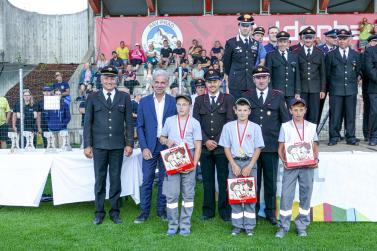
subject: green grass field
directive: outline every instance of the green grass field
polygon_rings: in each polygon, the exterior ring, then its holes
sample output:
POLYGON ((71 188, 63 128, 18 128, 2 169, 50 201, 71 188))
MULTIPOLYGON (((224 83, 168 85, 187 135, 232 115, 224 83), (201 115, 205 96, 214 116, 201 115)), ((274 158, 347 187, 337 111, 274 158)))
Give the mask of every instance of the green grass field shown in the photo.
POLYGON ((94 208, 94 203, 80 203, 53 207, 51 202, 41 204, 39 208, 0 207, 0 250, 252 250, 256 249, 267 250, 377 250, 377 224, 373 223, 312 223, 308 231, 309 236, 305 238, 298 238, 295 234, 294 224, 289 234, 283 239, 276 239, 274 236, 276 229, 263 219, 258 220, 255 237, 248 237, 244 234, 237 236, 230 236, 231 225, 217 218, 204 222, 200 220, 202 193, 202 184, 198 182, 196 194, 195 208, 192 220, 192 234, 188 237, 183 237, 179 235, 172 237, 166 237, 167 223, 159 220, 155 213, 154 208, 148 221, 140 225, 133 224, 133 220, 139 213, 137 205, 130 199, 123 203, 121 214, 124 224, 116 225, 107 217, 102 225, 96 226, 92 224, 94 208))

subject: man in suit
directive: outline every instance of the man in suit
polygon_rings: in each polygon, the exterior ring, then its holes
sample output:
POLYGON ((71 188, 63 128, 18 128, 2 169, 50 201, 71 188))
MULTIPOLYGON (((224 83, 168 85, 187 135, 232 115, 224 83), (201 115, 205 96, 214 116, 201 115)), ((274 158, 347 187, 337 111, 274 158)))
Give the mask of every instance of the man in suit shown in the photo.
POLYGON ((265 143, 265 148, 263 148, 258 160, 257 183, 257 193, 258 201, 256 207, 258 212, 260 208, 260 204, 259 203, 262 177, 263 177, 264 189, 265 212, 266 218, 272 225, 277 225, 276 214, 276 188, 278 168, 279 159, 278 154, 278 139, 280 128, 282 123, 289 121, 290 117, 285 102, 285 98, 281 91, 275 90, 269 87, 270 77, 269 69, 260 65, 253 72, 253 80, 257 88, 248 90, 244 95, 250 102, 252 111, 249 117, 249 120, 259 125, 262 129, 263 139, 265 143))
POLYGON ((251 37, 253 30, 254 20, 251 15, 246 14, 241 16, 238 18, 239 24, 239 34, 235 37, 231 38, 226 42, 223 60, 224 66, 225 79, 227 83, 227 88, 236 100, 241 97, 243 92, 250 88, 254 87, 252 80, 252 75, 251 73, 257 64, 264 65, 265 57, 266 53, 263 44, 251 37))
POLYGON ((93 158, 94 163, 95 183, 95 204, 96 208, 94 224, 98 225, 102 223, 105 215, 104 204, 106 193, 106 182, 107 172, 109 172, 110 188, 109 195, 111 208, 109 214, 112 221, 116 224, 122 223, 120 216, 119 201, 121 190, 121 172, 124 155, 131 156, 133 149, 133 135, 132 112, 132 107, 130 98, 128 94, 116 90, 118 70, 114 67, 110 66, 106 66, 101 71, 101 80, 103 87, 102 91, 99 91, 88 96, 84 121, 84 153, 86 157, 93 158))
MULTIPOLYGON (((366 77, 367 75, 367 88, 363 89, 363 95, 365 90, 368 96, 369 104, 369 117, 368 121, 369 131, 367 135, 370 146, 377 146, 377 45, 377 35, 371 35, 368 39, 369 44, 369 48, 366 49, 364 57, 365 62, 364 62, 366 77)), ((363 110, 367 117, 368 116, 367 111, 363 110)), ((363 85, 365 84, 363 81, 363 85)))
POLYGON ((193 113, 194 118, 200 122, 202 130, 203 147, 200 161, 201 165, 203 181, 204 195, 202 216, 202 220, 207 220, 215 217, 215 168, 217 171, 217 179, 219 188, 218 211, 221 218, 225 221, 230 221, 231 210, 227 198, 226 183, 228 176, 228 163, 223 147, 218 145, 219 140, 223 126, 228 122, 234 120, 235 116, 233 110, 234 98, 230 95, 221 93, 219 89, 221 84, 220 75, 216 70, 210 69, 206 74, 206 85, 208 89, 208 94, 203 95, 196 97, 193 113))
POLYGON ((143 223, 149 217, 151 205, 152 191, 156 168, 158 167, 158 183, 157 206, 157 214, 162 220, 166 221, 166 199, 162 192, 162 186, 165 175, 165 171, 160 154, 160 151, 165 150, 166 146, 162 145, 159 140, 163 126, 167 118, 176 114, 176 106, 174 97, 165 93, 165 89, 169 83, 169 74, 164 70, 158 70, 153 73, 153 93, 141 99, 138 107, 137 118, 137 131, 139 142, 142 152, 143 157, 142 164, 143 179, 141 191, 141 200, 140 204, 141 214, 135 219, 134 223, 137 224, 143 223))
POLYGON ((358 53, 350 48, 352 37, 351 31, 342 29, 338 31, 339 48, 328 53, 325 59, 326 67, 327 82, 329 83, 329 97, 330 112, 329 135, 330 136, 328 145, 331 146, 336 145, 340 138, 341 123, 344 112, 345 114, 345 131, 346 143, 350 145, 358 145, 358 141, 355 136, 356 103, 358 88, 358 77, 361 73, 360 64, 360 59, 358 53))
POLYGON ((314 42, 316 33, 311 27, 309 27, 303 31, 304 46, 292 51, 298 55, 298 61, 300 76, 301 88, 301 92, 300 97, 306 101, 307 107, 307 111, 305 117, 306 120, 315 124, 318 122, 320 104, 320 100, 325 98, 326 88, 326 76, 325 67, 324 56, 323 52, 314 46, 314 42))
POLYGON ((288 42, 290 35, 286 31, 282 31, 277 34, 277 41, 278 49, 267 54, 266 61, 266 66, 270 69, 271 79, 271 85, 273 89, 280 90, 285 97, 287 104, 294 97, 299 98, 301 92, 300 75, 297 55, 288 50, 288 42))
POLYGON ((299 42, 296 44, 289 47, 289 50, 292 51, 293 51, 303 46, 304 44, 303 33, 307 28, 304 29, 299 32, 299 42))

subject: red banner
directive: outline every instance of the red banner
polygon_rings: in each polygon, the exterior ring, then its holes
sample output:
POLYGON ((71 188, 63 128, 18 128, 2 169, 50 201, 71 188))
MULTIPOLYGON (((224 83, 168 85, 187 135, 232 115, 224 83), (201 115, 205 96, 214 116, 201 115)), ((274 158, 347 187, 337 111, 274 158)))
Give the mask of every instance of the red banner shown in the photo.
MULTIPOLYGON (((208 51, 212 48, 215 40, 219 40, 224 45, 226 40, 238 33, 238 27, 237 16, 181 16, 177 17, 123 17, 101 18, 96 18, 96 34, 97 52, 101 52, 105 53, 106 57, 110 58, 112 50, 119 46, 119 42, 123 40, 130 49, 133 48, 135 43, 141 43, 145 51, 148 44, 153 42, 156 48, 159 49, 164 39, 168 39, 171 46, 174 48, 176 40, 182 40, 184 48, 188 49, 191 45, 192 39, 197 39, 208 51)), ((313 27, 317 32, 317 36, 321 35, 328 30, 335 28, 341 28, 350 29, 354 35, 354 41, 358 41, 359 27, 359 23, 365 16, 370 23, 375 23, 376 15, 372 14, 342 14, 304 15, 259 15, 254 17, 257 26, 262 26, 266 29, 270 26, 274 25, 290 33, 293 45, 297 42, 299 31, 308 26, 313 27)), ((268 40, 267 33, 264 40, 268 40)))

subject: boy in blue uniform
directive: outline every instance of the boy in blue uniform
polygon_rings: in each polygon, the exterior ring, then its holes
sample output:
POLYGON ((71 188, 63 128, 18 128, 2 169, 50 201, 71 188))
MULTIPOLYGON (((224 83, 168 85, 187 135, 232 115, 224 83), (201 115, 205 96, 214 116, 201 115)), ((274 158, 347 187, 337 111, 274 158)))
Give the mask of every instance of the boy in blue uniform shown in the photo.
POLYGON ((160 142, 161 144, 166 145, 170 148, 183 142, 187 144, 192 154, 193 158, 194 168, 178 173, 165 176, 163 184, 163 193, 166 197, 167 202, 166 207, 168 222, 168 228, 167 235, 175 235, 179 226, 181 235, 186 236, 190 234, 191 223, 190 221, 193 210, 195 192, 196 176, 195 169, 199 160, 201 152, 201 143, 202 137, 200 123, 190 115, 191 105, 192 104, 191 97, 186 95, 177 95, 176 102, 178 115, 167 118, 161 133, 160 142), (179 218, 178 203, 180 195, 180 189, 182 192, 182 203, 181 214, 179 218))
MULTIPOLYGON (((245 177, 250 176, 254 177, 256 182, 257 176, 257 167, 256 163, 264 144, 262 133, 260 126, 248 120, 248 118, 251 112, 251 106, 249 102, 246 98, 241 98, 236 101, 234 110, 237 116, 237 120, 229 122, 224 125, 220 138, 219 145, 223 146, 225 154, 229 162, 229 174, 228 178, 233 178, 241 176, 245 177)), ((255 203, 248 203, 243 205, 239 204, 232 204, 231 207, 232 212, 231 216, 233 228, 232 235, 238 235, 243 228, 248 236, 253 236, 256 224, 255 203)))
POLYGON ((292 120, 282 124, 279 137, 279 148, 278 150, 279 156, 285 166, 284 170, 282 184, 282 190, 280 206, 280 228, 275 236, 282 239, 289 230, 292 213, 292 206, 295 194, 296 186, 296 182, 299 181, 299 215, 296 217, 295 222, 298 236, 303 237, 307 236, 306 229, 310 223, 310 204, 313 187, 314 168, 318 165, 309 167, 305 166, 293 169, 286 169, 287 164, 286 160, 285 147, 285 142, 294 143, 312 142, 314 158, 318 161, 318 137, 316 131, 316 124, 304 120, 304 117, 307 110, 305 100, 301 99, 292 99, 290 102, 290 112, 292 116, 292 120))

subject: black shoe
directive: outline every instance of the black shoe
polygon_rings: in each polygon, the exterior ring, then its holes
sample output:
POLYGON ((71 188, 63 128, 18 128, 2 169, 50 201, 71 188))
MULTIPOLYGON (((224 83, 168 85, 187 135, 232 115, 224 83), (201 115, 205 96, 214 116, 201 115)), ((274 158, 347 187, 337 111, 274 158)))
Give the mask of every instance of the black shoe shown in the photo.
POLYGON ((377 141, 371 141, 367 144, 370 146, 376 146, 377 145, 377 141))
POLYGON ((364 141, 367 142, 369 141, 367 137, 364 137, 364 141))
POLYGON ((118 215, 114 216, 109 218, 113 221, 114 224, 122 224, 122 221, 118 215))
POLYGON ((355 139, 356 140, 347 141, 346 144, 349 145, 355 145, 355 146, 359 145, 359 142, 355 139))
POLYGON ((203 215, 202 217, 201 215, 201 220, 204 221, 209 220, 215 217, 213 216, 209 216, 203 215))
POLYGON ((229 217, 221 217, 224 222, 231 222, 231 218, 229 217))
POLYGON ((94 220, 93 219, 93 224, 98 225, 100 225, 103 221, 104 217, 102 216, 96 216, 94 220))
POLYGON ((332 146, 337 145, 337 142, 335 141, 330 141, 328 144, 328 146, 332 146))
POLYGON ((277 225, 277 221, 275 217, 268 217, 266 218, 270 223, 270 224, 274 226, 277 225))
POLYGON ((163 214, 159 216, 158 217, 163 221, 168 221, 167 216, 168 215, 163 214))
POLYGON ((143 213, 141 213, 134 221, 135 224, 139 224, 143 223, 147 220, 148 216, 143 213))

